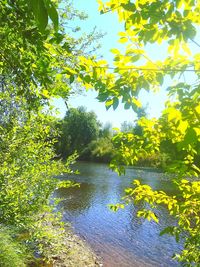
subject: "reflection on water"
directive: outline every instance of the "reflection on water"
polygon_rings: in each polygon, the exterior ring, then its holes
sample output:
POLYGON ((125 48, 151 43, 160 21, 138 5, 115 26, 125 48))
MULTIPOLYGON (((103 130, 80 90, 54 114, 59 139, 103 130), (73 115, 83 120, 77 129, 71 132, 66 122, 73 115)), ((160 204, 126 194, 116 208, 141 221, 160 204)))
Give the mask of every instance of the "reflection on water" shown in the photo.
MULTIPOLYGON (((148 183, 155 189, 164 189, 172 193, 174 189, 169 181, 160 173, 144 170, 138 170, 131 168, 127 169, 126 177, 118 177, 117 174, 108 169, 105 164, 99 164, 79 162, 77 166, 81 174, 71 178, 81 184, 80 188, 60 189, 55 194, 64 199, 61 203, 59 207, 63 209, 64 220, 71 222, 76 232, 87 240, 96 253, 101 256, 106 267, 131 267, 144 266, 165 267, 178 266, 180 265, 171 259, 172 254, 180 249, 178 245, 171 236, 159 236, 159 232, 170 223, 174 224, 171 218, 169 218, 164 208, 157 209, 157 214, 160 218, 159 224, 141 219, 137 218, 136 213, 139 208, 132 205, 123 210, 119 210, 116 214, 112 212, 107 208, 107 204, 119 202, 125 188, 128 187, 133 179, 139 179, 144 183, 148 183)), ((64 177, 64 179, 69 179, 69 177, 64 177)))

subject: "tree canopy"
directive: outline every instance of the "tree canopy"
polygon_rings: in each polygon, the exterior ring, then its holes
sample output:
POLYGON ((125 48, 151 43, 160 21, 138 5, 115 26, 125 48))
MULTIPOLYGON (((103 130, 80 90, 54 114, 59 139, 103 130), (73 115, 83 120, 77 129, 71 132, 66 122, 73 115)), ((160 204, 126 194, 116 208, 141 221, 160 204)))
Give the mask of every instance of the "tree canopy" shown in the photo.
POLYGON ((61 133, 61 137, 59 138, 58 149, 58 153, 60 152, 63 158, 72 154, 76 151, 80 154, 86 147, 91 141, 97 139, 99 135, 100 126, 100 122, 98 122, 97 118, 95 113, 91 111, 87 112, 85 107, 78 107, 77 109, 71 108, 67 111, 64 119, 60 123, 61 133))
POLYGON ((115 55, 113 72, 109 72, 110 68, 106 62, 104 67, 98 67, 99 77, 103 76, 105 82, 97 83, 100 100, 105 101, 108 108, 112 106, 116 108, 120 99, 124 102, 125 108, 131 107, 136 111, 141 105, 137 98, 140 90, 156 90, 162 85, 167 76, 178 81, 168 87, 168 99, 160 118, 154 119, 141 118, 137 123, 143 128, 143 135, 139 136, 129 133, 120 133, 114 137, 114 144, 118 151, 117 157, 112 162, 111 166, 120 172, 124 170, 122 164, 131 164, 138 159, 141 155, 159 153, 161 149, 161 144, 166 140, 171 140, 176 149, 185 156, 180 159, 174 159, 167 169, 174 177, 181 197, 169 196, 163 192, 153 191, 149 186, 141 185, 138 181, 134 181, 134 187, 126 190, 126 200, 132 199, 135 203, 147 202, 151 208, 142 210, 137 214, 148 219, 159 220, 151 210, 157 205, 162 204, 166 205, 168 212, 178 220, 178 226, 166 228, 163 232, 174 235, 178 241, 180 236, 184 239, 185 243, 183 251, 174 257, 188 266, 198 265, 200 256, 199 245, 200 239, 199 235, 200 187, 200 182, 194 178, 200 175, 199 164, 200 121, 199 56, 198 50, 199 45, 196 39, 200 23, 199 18, 199 1, 186 1, 182 0, 172 1, 151 1, 139 0, 134 2, 127 0, 117 1, 113 0, 105 3, 99 0, 99 7, 102 14, 108 12, 117 12, 120 21, 124 23, 124 32, 121 32, 119 42, 127 44, 125 54, 116 49, 111 50, 115 55), (157 49, 163 45, 167 52, 161 59, 155 60, 148 52, 148 44, 157 49))
POLYGON ((67 158, 66 164, 58 160, 53 160, 56 156, 54 146, 58 136, 58 132, 55 126, 56 121, 51 110, 50 97, 60 97, 67 98, 72 88, 71 84, 74 80, 74 75, 80 66, 78 59, 80 55, 86 57, 91 41, 97 37, 95 32, 89 35, 87 41, 80 34, 79 38, 72 37, 73 28, 67 31, 63 25, 70 24, 70 19, 84 19, 84 15, 77 11, 67 2, 65 7, 58 9, 59 1, 38 0, 34 1, 16 1, 2 0, 0 6, 0 29, 1 43, 0 56, 1 60, 0 67, 0 183, 1 190, 0 195, 0 215, 1 235, 0 246, 0 266, 26 266, 34 260, 34 251, 38 251, 42 257, 49 261, 61 249, 60 236, 53 232, 47 232, 46 224, 53 221, 60 233, 64 233, 58 213, 51 213, 54 209, 51 197, 56 188, 73 186, 73 182, 65 181, 60 181, 54 177, 64 172, 71 173, 70 165, 76 157, 67 158), (48 253, 47 245, 51 242, 52 254, 48 253))

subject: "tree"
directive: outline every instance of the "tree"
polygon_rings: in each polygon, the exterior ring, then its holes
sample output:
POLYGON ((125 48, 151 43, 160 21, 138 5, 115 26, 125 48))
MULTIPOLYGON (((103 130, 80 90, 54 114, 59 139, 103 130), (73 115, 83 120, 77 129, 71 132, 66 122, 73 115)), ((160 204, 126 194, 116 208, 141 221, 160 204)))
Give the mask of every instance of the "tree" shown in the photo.
POLYGON ((133 123, 125 121, 123 122, 122 123, 120 129, 122 132, 133 132, 134 127, 133 123))
POLYGON ((48 254, 47 247, 50 242, 53 248, 52 254, 57 253, 58 245, 54 247, 53 242, 57 237, 55 233, 47 233, 45 223, 53 221, 61 231, 62 224, 58 222, 59 213, 52 213, 53 207, 50 203, 50 197, 56 188, 73 186, 70 181, 62 182, 54 177, 63 172, 71 173, 69 165, 74 161, 74 157, 68 159, 65 166, 62 162, 52 160, 56 155, 54 149, 54 144, 58 134, 55 124, 55 119, 52 115, 50 101, 51 97, 62 97, 66 99, 72 89, 71 85, 78 76, 77 83, 81 84, 82 79, 79 73, 84 71, 79 63, 79 56, 88 56, 89 44, 98 37, 95 33, 89 35, 88 39, 83 37, 77 38, 72 37, 73 28, 64 28, 63 25, 70 22, 66 15, 70 18, 84 18, 68 4, 67 10, 58 9, 59 1, 42 0, 32 1, 19 1, 1 0, 0 24, 1 46, 0 57, 1 61, 0 68, 0 186, 0 224, 2 229, 1 234, 0 247, 1 247, 0 262, 5 266, 26 266, 30 255, 26 250, 30 251, 33 259, 34 248, 49 259, 53 256, 48 254), (18 253, 11 251, 19 247, 18 253), (5 240, 9 242, 9 252, 5 240), (5 254, 13 255, 13 259, 5 254))
POLYGON ((70 108, 66 113, 65 117, 60 123, 61 132, 61 136, 58 145, 59 146, 58 153, 60 152, 63 158, 70 155, 76 151, 80 154, 87 146, 91 141, 97 139, 99 135, 100 124, 97 119, 96 115, 93 111, 87 112, 85 107, 79 107, 77 108, 70 108))
POLYGON ((113 149, 112 140, 113 134, 112 127, 111 123, 108 122, 103 125, 99 125, 99 132, 98 136, 87 145, 83 150, 81 154, 81 159, 94 161, 95 162, 100 162, 109 163, 113 156, 113 149))
MULTIPOLYGON (((120 37, 119 42, 127 44, 124 54, 117 49, 112 49, 114 56, 114 67, 110 67, 106 61, 93 61, 84 59, 81 63, 86 66, 90 77, 88 79, 99 94, 98 99, 105 103, 106 107, 116 109, 121 100, 125 109, 131 108, 136 112, 141 106, 138 96, 140 90, 155 91, 162 85, 167 76, 179 81, 168 87, 168 99, 160 119, 153 119, 141 118, 138 122, 144 132, 142 136, 129 133, 120 133, 113 138, 116 151, 116 155, 111 164, 112 168, 120 172, 124 171, 123 164, 127 165, 132 164, 142 155, 150 155, 160 152, 162 142, 170 139, 176 148, 184 157, 174 161, 168 166, 168 170, 176 179, 179 197, 175 196, 169 196, 163 192, 153 191, 148 185, 142 185, 136 180, 134 188, 127 189, 127 200, 131 199, 137 203, 142 201, 148 203, 152 209, 157 205, 164 204, 171 215, 177 219, 178 224, 175 228, 170 226, 161 232, 174 235, 178 241, 180 235, 184 241, 184 250, 174 257, 188 266, 198 266, 200 259, 200 253, 199 249, 200 243, 200 223, 199 219, 200 205, 200 182, 193 177, 199 177, 200 171, 197 163, 199 158, 200 124, 199 53, 194 53, 200 46, 196 40, 197 33, 200 23, 199 18, 199 2, 191 0, 162 1, 156 0, 152 1, 142 0, 133 1, 127 0, 110 0, 105 3, 99 0, 99 7, 101 14, 112 12, 117 12, 120 21, 124 23, 124 32, 119 33, 120 37), (154 46, 156 51, 161 45, 162 49, 167 51, 166 56, 158 60, 154 60, 148 53, 148 45, 154 46), (187 73, 191 74, 188 78, 187 73)), ((142 210, 137 214, 148 219, 158 221, 158 219, 152 210, 142 210)))
POLYGON ((2 63, 1 68, 1 82, 7 92, 6 85, 8 84, 19 88, 19 92, 15 93, 18 97, 23 96, 25 97, 30 108, 35 108, 48 103, 48 100, 52 97, 62 97, 66 99, 72 89, 71 85, 75 80, 81 84, 84 79, 80 74, 85 71, 79 62, 79 56, 83 59, 90 54, 91 43, 96 48, 95 43, 101 35, 95 31, 83 36, 80 34, 78 38, 73 37, 76 26, 70 24, 70 20, 84 19, 84 15, 73 8, 70 2, 66 1, 66 8, 63 3, 62 8, 58 8, 60 1, 42 0, 37 0, 37 5, 30 1, 23 0, 19 2, 7 0, 1 2, 1 37, 2 43, 0 57, 2 63), (53 21, 53 25, 48 21, 48 17, 53 21))
POLYGON ((111 138, 113 135, 112 124, 110 122, 106 122, 101 128, 100 131, 99 136, 104 138, 108 137, 106 138, 111 138))
POLYGON ((113 146, 111 137, 106 137, 106 136, 104 137, 100 137, 96 140, 94 140, 84 149, 82 154, 82 158, 96 162, 98 162, 109 163, 114 156, 114 148, 113 146))

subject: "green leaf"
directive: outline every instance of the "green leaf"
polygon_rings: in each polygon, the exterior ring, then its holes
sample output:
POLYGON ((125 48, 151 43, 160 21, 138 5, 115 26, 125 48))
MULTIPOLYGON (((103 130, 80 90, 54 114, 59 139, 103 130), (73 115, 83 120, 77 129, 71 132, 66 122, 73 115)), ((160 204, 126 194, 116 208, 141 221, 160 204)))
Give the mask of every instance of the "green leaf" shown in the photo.
POLYGON ((91 79, 92 78, 88 75, 87 74, 84 78, 84 80, 86 83, 90 83, 91 79))
POLYGON ((129 2, 128 4, 122 4, 122 7, 127 11, 133 12, 136 11, 136 7, 134 3, 129 2))
POLYGON ((139 186, 140 185, 140 181, 138 180, 134 180, 133 183, 134 185, 139 186))
POLYGON ((163 84, 164 80, 163 74, 159 73, 157 75, 157 80, 161 86, 163 84))
POLYGON ((51 2, 48 6, 47 4, 47 9, 49 17, 50 17, 54 25, 55 30, 57 31, 58 29, 59 24, 59 20, 58 13, 55 7, 51 2))
POLYGON ((173 235, 173 232, 175 227, 171 226, 164 228, 160 233, 159 235, 161 236, 165 234, 168 234, 173 235))
POLYGON ((113 97, 113 108, 115 111, 118 106, 119 104, 119 99, 115 97, 114 99, 113 97))
MULTIPOLYGON (((54 39, 58 45, 59 44, 63 41, 64 37, 65 38, 63 34, 57 32, 53 35, 56 37, 54 39)), ((67 47, 63 45, 63 48, 67 47)), ((68 49, 65 50, 68 51, 68 49)))
POLYGON ((97 98, 100 102, 104 102, 106 99, 107 101, 107 99, 109 95, 109 93, 107 92, 103 92, 105 93, 99 93, 98 97, 97 98))
POLYGON ((70 83, 71 85, 74 81, 75 77, 74 75, 70 75, 70 83))
POLYGON ((113 99, 108 99, 105 104, 107 111, 113 104, 113 99))
POLYGON ((155 221, 157 224, 159 221, 159 220, 155 213, 152 212, 151 215, 151 219, 155 221))
POLYGON ((114 49, 109 50, 114 54, 120 54, 120 51, 119 50, 114 48, 114 49))
POLYGON ((43 0, 34 0, 30 1, 30 2, 32 9, 33 12, 36 20, 38 24, 38 26, 41 32, 45 32, 44 31, 48 23, 48 14, 43 0))
POLYGON ((186 29, 185 30, 183 33, 185 35, 186 39, 194 39, 194 38, 196 35, 196 30, 192 24, 191 23, 187 23, 187 25, 185 22, 186 29))
POLYGON ((127 37, 124 37, 120 38, 118 42, 120 43, 124 43, 128 42, 128 38, 127 37))
POLYGON ((140 55, 136 55, 131 57, 131 62, 135 62, 139 60, 141 56, 140 55))
POLYGON ((189 128, 186 133, 184 140, 184 144, 187 145, 187 144, 196 143, 198 140, 196 133, 196 132, 193 128, 189 128))
POLYGON ((129 109, 131 106, 131 104, 129 103, 125 103, 124 107, 125 109, 129 109))

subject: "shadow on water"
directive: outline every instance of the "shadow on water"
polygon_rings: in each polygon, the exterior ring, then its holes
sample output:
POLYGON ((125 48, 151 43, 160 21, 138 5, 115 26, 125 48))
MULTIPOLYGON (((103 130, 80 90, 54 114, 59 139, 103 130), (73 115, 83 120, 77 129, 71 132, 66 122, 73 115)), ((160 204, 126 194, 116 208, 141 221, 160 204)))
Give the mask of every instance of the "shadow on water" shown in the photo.
MULTIPOLYGON (((106 267, 125 267, 138 266, 171 267, 180 265, 171 259, 172 254, 180 249, 180 247, 171 236, 159 236, 159 232, 167 225, 176 223, 168 215, 165 209, 162 207, 155 211, 160 218, 159 224, 141 219, 137 218, 137 210, 142 207, 136 207, 132 204, 125 209, 114 213, 109 210, 107 205, 111 203, 115 203, 119 202, 125 188, 129 186, 133 179, 140 179, 142 183, 146 183, 150 185, 155 189, 162 189, 167 191, 172 194, 175 189, 169 179, 164 174, 150 170, 128 168, 125 177, 119 177, 104 164, 100 164, 80 162, 76 165, 80 172, 80 174, 70 178, 81 183, 80 188, 60 189, 56 191, 56 196, 64 199, 60 204, 59 208, 63 210, 63 219, 71 222, 75 230, 79 235, 83 236, 96 252, 101 256, 106 267)), ((61 179, 69 179, 67 176, 61 179)))
POLYGON ((59 208, 61 208, 64 210, 69 211, 73 214, 76 215, 77 213, 80 214, 88 209, 89 209, 93 202, 93 199, 95 195, 96 188, 93 184, 82 183, 81 182, 80 187, 76 187, 67 189, 65 188, 61 188, 57 190, 57 195, 59 195, 59 197, 64 199, 59 206, 59 208), (81 199, 81 203, 80 205, 80 201, 81 199))

